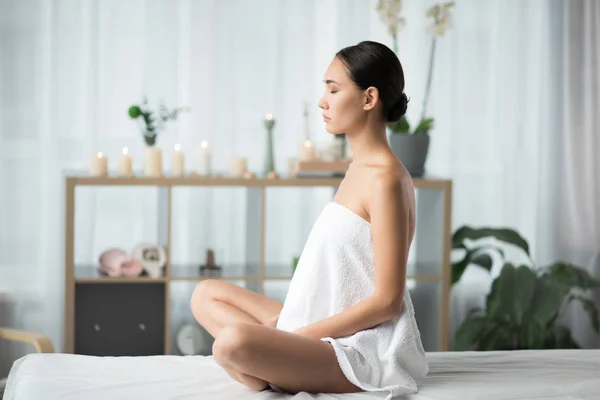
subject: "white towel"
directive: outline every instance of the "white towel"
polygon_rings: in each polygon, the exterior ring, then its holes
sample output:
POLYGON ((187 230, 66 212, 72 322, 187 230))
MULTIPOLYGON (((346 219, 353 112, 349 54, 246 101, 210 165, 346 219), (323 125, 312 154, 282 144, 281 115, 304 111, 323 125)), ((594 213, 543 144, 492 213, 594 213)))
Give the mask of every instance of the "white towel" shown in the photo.
MULTIPOLYGON (((368 297, 374 293, 374 256, 370 223, 344 206, 331 201, 323 209, 312 228, 291 281, 277 325, 278 330, 293 331, 339 313, 368 297)), ((416 393, 419 385, 428 372, 428 365, 414 315, 414 309, 408 289, 404 293, 403 309, 399 316, 370 329, 363 330, 349 336, 337 338, 326 337, 321 339, 332 344, 342 371, 349 381, 366 391, 389 391, 388 399, 399 395, 416 393)))

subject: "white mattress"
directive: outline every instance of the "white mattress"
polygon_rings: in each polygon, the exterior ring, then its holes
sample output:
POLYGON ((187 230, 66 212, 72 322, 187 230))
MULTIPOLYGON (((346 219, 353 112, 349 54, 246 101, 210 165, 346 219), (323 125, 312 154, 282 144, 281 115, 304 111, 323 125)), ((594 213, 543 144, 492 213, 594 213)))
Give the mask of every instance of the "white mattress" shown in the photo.
MULTIPOLYGON (((196 400, 247 399, 265 400, 270 399, 341 399, 383 399, 386 393, 374 394, 333 395, 300 393, 294 396, 277 393, 272 391, 254 392, 230 378, 214 361, 212 357, 192 356, 110 357, 97 357, 61 354, 32 354, 17 360, 10 372, 4 400, 135 399, 192 399, 196 400)), ((600 399, 600 350, 559 350, 531 351, 506 352, 462 352, 428 353, 430 372, 419 393, 403 398, 407 400, 476 399, 494 400, 501 399, 600 399)))

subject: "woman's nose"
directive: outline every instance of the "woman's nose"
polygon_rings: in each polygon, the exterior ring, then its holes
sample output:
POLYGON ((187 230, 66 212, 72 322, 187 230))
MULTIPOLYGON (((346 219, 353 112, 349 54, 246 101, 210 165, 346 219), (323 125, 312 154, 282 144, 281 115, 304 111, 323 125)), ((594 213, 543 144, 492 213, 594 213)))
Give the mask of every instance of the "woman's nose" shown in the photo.
POLYGON ((323 98, 321 98, 318 104, 318 107, 324 110, 328 107, 326 102, 325 102, 323 98))

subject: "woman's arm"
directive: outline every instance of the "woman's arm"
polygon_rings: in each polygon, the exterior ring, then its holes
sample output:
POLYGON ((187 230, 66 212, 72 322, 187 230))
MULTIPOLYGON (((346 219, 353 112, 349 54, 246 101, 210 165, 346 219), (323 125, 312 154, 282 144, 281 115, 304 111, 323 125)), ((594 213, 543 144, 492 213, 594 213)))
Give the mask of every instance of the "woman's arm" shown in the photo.
POLYGON ((341 337, 350 335, 362 330, 368 329, 387 321, 398 315, 402 309, 402 301, 406 284, 406 266, 411 239, 411 220, 413 213, 411 198, 414 194, 410 185, 404 186, 393 173, 381 173, 374 181, 368 207, 370 218, 373 241, 375 268, 375 293, 369 297, 342 312, 298 330, 295 332, 303 335, 319 339, 325 337, 341 337))

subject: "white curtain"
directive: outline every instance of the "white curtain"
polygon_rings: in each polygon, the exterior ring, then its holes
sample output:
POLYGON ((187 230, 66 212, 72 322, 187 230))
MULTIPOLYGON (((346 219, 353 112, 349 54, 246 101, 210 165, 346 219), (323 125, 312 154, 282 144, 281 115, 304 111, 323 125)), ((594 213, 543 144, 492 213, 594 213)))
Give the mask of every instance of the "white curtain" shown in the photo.
MULTIPOLYGON (((552 199, 554 214, 551 245, 547 249, 552 258, 562 258, 586 267, 596 278, 600 278, 600 161, 598 157, 600 150, 600 78, 600 3, 592 0, 582 0, 573 2, 559 2, 554 21, 557 27, 556 42, 560 61, 555 65, 554 82, 561 89, 556 95, 553 109, 556 113, 549 156, 546 165, 553 181, 547 184, 548 198, 552 199)), ((600 348, 600 336, 589 328, 588 317, 578 303, 571 305, 567 319, 577 339, 586 347, 600 348)), ((600 292, 594 296, 596 306, 600 311, 600 292)))
MULTIPOLYGON (((319 145, 330 139, 323 130, 316 104, 322 90, 321 76, 337 49, 367 38, 392 44, 376 12, 376 0, 263 0, 259 2, 203 0, 0 0, 0 324, 42 331, 50 336, 60 351, 62 344, 63 277, 64 175, 87 170, 90 158, 98 151, 107 152, 112 169, 123 146, 129 146, 136 170, 141 169, 143 143, 137 125, 127 117, 127 108, 145 95, 154 103, 162 98, 169 107, 192 107, 158 139, 168 169, 172 145, 180 142, 190 167, 199 142, 207 139, 214 153, 213 168, 227 172, 232 156, 247 155, 250 169, 261 169, 264 151, 263 115, 270 112, 276 116, 276 165, 284 171, 288 158, 295 156, 301 136, 303 101, 311 105, 310 128, 319 145)), ((592 1, 561 2, 548 0, 458 0, 454 9, 454 26, 438 43, 430 110, 436 121, 427 168, 430 173, 454 179, 453 227, 465 224, 516 227, 531 242, 534 257, 544 263, 562 257, 579 262, 598 275, 600 231, 596 153, 600 150, 596 130, 599 82, 594 66, 598 59, 598 4, 592 1)), ((143 188, 134 190, 82 189, 77 194, 76 263, 91 266, 103 249, 114 245, 129 250, 140 241, 161 241, 158 192, 143 188)), ((176 220, 186 217, 190 224, 174 224, 173 261, 197 266, 207 248, 215 248, 219 262, 243 262, 246 251, 245 192, 231 188, 217 191, 182 189, 175 192, 176 220)), ((269 194, 268 261, 286 264, 298 253, 320 207, 332 194, 330 190, 278 189, 269 194)), ((400 36, 400 56, 406 70, 410 120, 419 115, 429 52, 425 10, 433 1, 404 1, 406 25, 400 36)), ((472 269, 453 293, 453 329, 471 304, 480 302, 490 278, 472 269)), ((572 325, 587 347, 599 344, 579 309, 572 312, 572 325)), ((189 285, 173 290, 182 305, 173 314, 183 318, 189 285)), ((286 287, 270 287, 274 296, 284 296, 286 287)))

